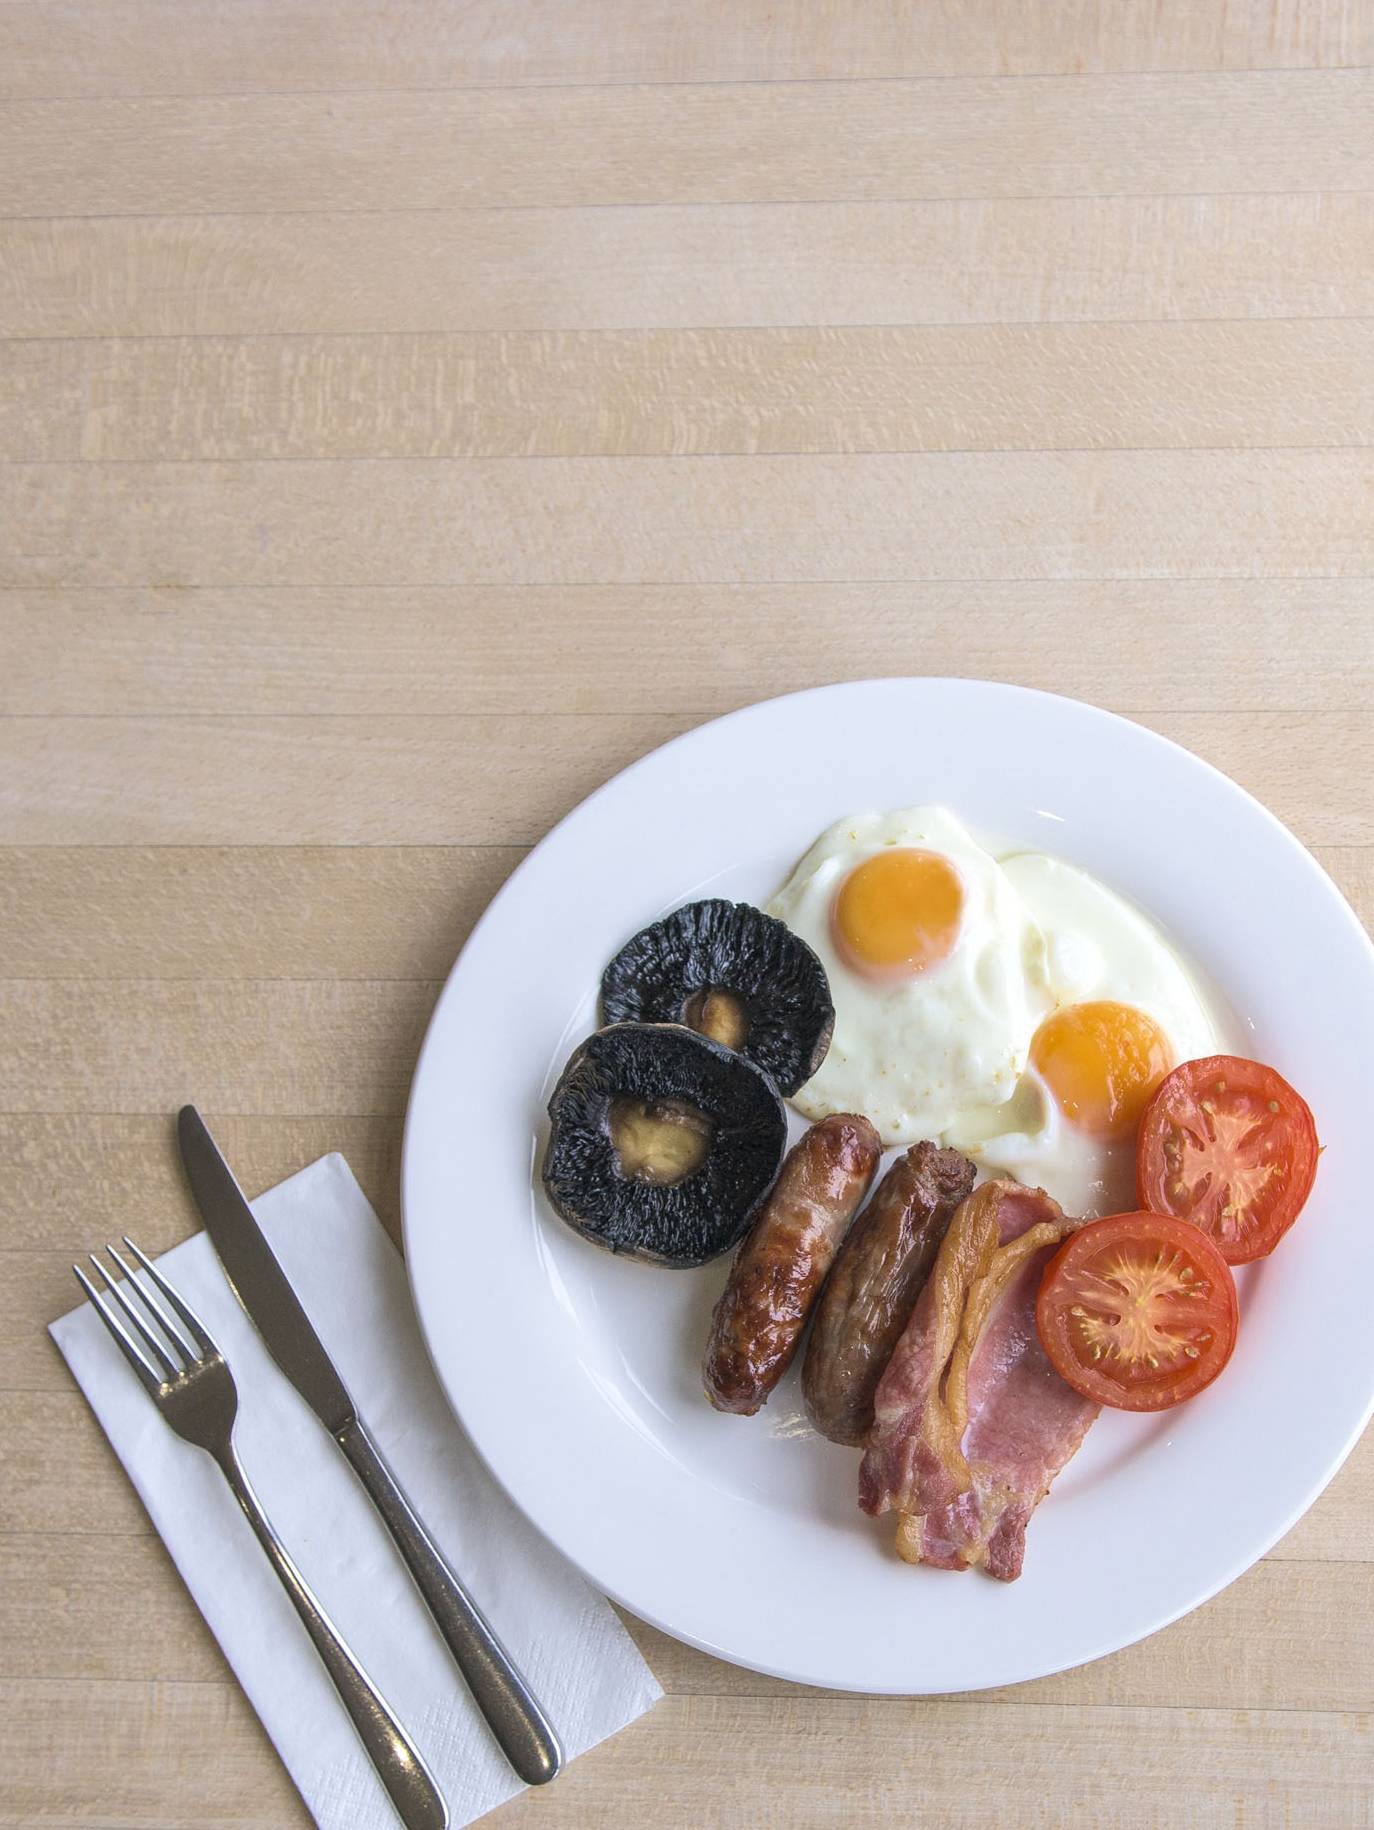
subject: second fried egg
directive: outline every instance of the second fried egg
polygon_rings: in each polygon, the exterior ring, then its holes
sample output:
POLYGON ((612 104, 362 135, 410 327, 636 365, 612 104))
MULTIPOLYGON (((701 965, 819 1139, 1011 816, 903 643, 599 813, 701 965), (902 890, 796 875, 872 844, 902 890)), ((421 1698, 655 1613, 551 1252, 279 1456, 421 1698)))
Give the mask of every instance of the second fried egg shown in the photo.
POLYGON ((1134 1208, 1136 1140, 1140 1117, 1159 1080, 1177 1063, 1231 1047, 1231 1020, 1217 996, 1148 917, 1099 881, 1059 858, 1030 853, 1004 858, 1001 868, 1045 940, 1041 959, 1053 1006, 1035 1028, 1017 1091, 1002 1110, 965 1109, 942 1140, 968 1152, 988 1173, 1009 1173, 1024 1182, 1044 1187, 1073 1215, 1096 1216, 1134 1208))

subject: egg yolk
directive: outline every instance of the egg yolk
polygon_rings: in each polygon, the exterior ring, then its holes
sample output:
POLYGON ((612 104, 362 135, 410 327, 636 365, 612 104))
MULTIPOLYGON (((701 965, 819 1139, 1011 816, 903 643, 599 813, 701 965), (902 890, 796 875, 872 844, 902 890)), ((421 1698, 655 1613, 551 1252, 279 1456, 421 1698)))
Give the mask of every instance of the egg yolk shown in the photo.
POLYGON ((904 847, 882 850, 855 867, 844 880, 835 899, 832 914, 833 934, 842 956, 856 970, 873 977, 921 973, 945 958, 957 939, 964 900, 962 881, 955 867, 941 854, 921 849, 904 847))
POLYGON ((1106 1000, 1070 1005, 1042 1021, 1032 1041, 1030 1058, 1065 1116, 1074 1126, 1105 1139, 1125 1138, 1137 1128, 1146 1103, 1173 1063, 1170 1047, 1160 1027, 1142 1011, 1124 1004, 1106 1000))

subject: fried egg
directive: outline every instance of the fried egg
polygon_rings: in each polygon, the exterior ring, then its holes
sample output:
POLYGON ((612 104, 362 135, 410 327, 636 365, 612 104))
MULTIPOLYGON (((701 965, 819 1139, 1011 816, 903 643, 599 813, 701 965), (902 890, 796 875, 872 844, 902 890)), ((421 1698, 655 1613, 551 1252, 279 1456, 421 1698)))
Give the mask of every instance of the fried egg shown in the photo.
POLYGON ((866 1114, 889 1145, 927 1138, 964 1151, 986 1172, 1041 1186, 1071 1214, 1094 1216, 1134 1208, 1135 1140, 1143 1108, 1164 1075, 1178 1062, 1238 1047, 1233 1023, 1221 1002, 1158 927, 1134 905, 1079 868, 1042 852, 996 856, 943 807, 919 808, 843 819, 821 835, 767 908, 816 950, 827 970, 836 1014, 833 1038, 823 1065, 792 1101, 808 1119, 846 1110, 866 1114))
POLYGON ((1052 1005, 1034 1030, 1018 1087, 1003 1111, 967 1109, 948 1126, 943 1141, 968 1152, 983 1170, 1044 1187, 1070 1213, 1091 1217, 1135 1208, 1135 1143, 1140 1117, 1159 1080, 1177 1063, 1229 1048, 1229 1021, 1219 1001, 1156 926, 1139 910, 1088 874, 1045 853, 1006 857, 1001 868, 1043 938, 1043 966, 1052 1005))
POLYGON ((889 1145, 940 1137, 964 1115, 998 1109, 1012 1101, 1025 1069, 1033 1033, 1052 1005, 1041 933, 1009 875, 950 812, 935 806, 859 815, 838 822, 820 836, 767 908, 815 950, 826 967, 836 1014, 831 1046, 817 1073, 793 1098, 808 1118, 849 1110, 867 1115, 889 1145))

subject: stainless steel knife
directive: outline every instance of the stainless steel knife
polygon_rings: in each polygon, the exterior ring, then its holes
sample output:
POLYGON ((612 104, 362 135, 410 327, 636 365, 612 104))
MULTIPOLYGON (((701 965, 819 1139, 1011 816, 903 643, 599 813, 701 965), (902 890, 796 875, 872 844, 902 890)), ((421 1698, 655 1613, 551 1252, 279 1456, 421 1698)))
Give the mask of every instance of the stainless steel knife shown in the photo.
POLYGON ((530 1785, 546 1783, 560 1771, 564 1756, 555 1731, 484 1617, 427 1532, 365 1428, 356 1407, 256 1221, 234 1177, 195 1107, 185 1106, 178 1117, 180 1151, 195 1199, 234 1291, 280 1369, 334 1437, 377 1508, 480 1709, 513 1769, 530 1785))

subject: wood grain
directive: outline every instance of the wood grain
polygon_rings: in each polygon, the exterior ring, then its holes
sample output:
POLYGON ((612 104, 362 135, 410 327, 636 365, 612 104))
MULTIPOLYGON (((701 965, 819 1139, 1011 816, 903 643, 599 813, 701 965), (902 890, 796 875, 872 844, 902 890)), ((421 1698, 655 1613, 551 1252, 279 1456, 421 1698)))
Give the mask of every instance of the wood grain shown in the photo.
MULTIPOLYGON (((1053 1784, 1087 1823, 1107 1819, 1126 1830, 1154 1830, 1162 1815, 1207 1830, 1232 1830, 1260 1771, 1267 1821, 1362 1830, 1361 1805, 1340 1777, 1371 1757, 1370 1728, 1360 1715, 1292 1710, 1160 1710, 946 1700, 672 1697, 617 1737, 571 1765, 555 1793, 528 1792, 491 1816, 491 1826, 653 1822, 672 1830, 699 1830, 705 1800, 714 1830, 755 1830, 763 1797, 775 1822, 801 1826, 842 1823, 860 1830, 884 1830, 913 1808, 954 1830, 988 1825, 1003 1799, 1020 1797, 1018 1821, 1030 1830, 1058 1830, 1056 1794, 1026 1799, 1026 1765, 1054 1775, 1053 1784), (732 1764, 722 1777, 721 1746, 757 1748, 747 1773, 732 1764), (913 1745, 921 1749, 919 1780, 909 1766, 913 1745), (1109 1744, 1121 1765, 1112 1771, 1101 1756, 1109 1744)), ((84 1822, 182 1830, 188 1821, 213 1821, 229 1830, 269 1830, 307 1822, 238 1691, 229 1685, 85 1682, 6 1682, 0 1700, 14 1726, 17 1753, 3 1807, 16 1825, 45 1810, 56 1783, 84 1822), (56 1763, 41 1751, 49 1739, 66 1750, 56 1763), (187 1747, 214 1748, 207 1760, 189 1760, 187 1747)))
MULTIPOLYGON (((995 1821, 1003 1800, 1015 1797, 1018 1824, 1048 1830, 1063 1823, 1066 1799, 1079 1823, 1105 1821, 1139 1830, 1176 1818, 1198 1826, 1235 1826, 1237 1798, 1247 1797, 1257 1767, 1266 1773, 1264 1798, 1274 1821, 1358 1824, 1359 1818, 1332 1771, 1369 1757, 1370 1729, 1362 1718, 1295 1711, 1161 1711, 969 1701, 673 1698, 600 1754, 600 1771, 588 1765, 557 1806, 571 1825, 602 1809, 684 1830, 696 1830, 702 1796, 714 1802, 711 1822, 725 1830, 750 1830, 758 1822, 755 1787, 760 1787, 778 1824, 842 1824, 877 1830, 919 1815, 942 1826, 983 1826, 995 1821), (644 1782, 660 1736, 672 1734, 674 1784, 671 1799, 644 1782), (748 1777, 722 1766, 721 1748, 743 1739, 762 1748, 748 1777), (1027 1772, 1053 1772, 1053 1793, 1027 1796, 1027 1772), (1116 1749, 1122 1769, 1109 1772, 1101 1756, 1106 1744, 1116 1749), (910 1767, 912 1748, 920 1749, 919 1772, 910 1767)), ((526 1795, 492 1816, 492 1827, 540 1822, 544 1803, 526 1795)))
POLYGON ((1374 630, 1369 579, 1150 579, 1030 579, 867 583, 527 586, 49 589, 0 590, 0 642, 11 659, 0 675, 0 712, 58 716, 239 713, 383 717, 576 712, 705 716, 836 679, 897 674, 970 675, 1011 681, 1089 699, 1125 713, 1374 709, 1374 630))
POLYGON ((0 1109, 10 1112, 121 1113, 166 1114, 194 1096, 209 1109, 351 1115, 401 1112, 421 1039, 439 987, 426 981, 199 981, 193 984, 123 979, 112 981, 0 981, 0 1029, 6 1034, 6 1056, 0 1067, 0 1109))
POLYGON ((340 844, 530 844, 607 776, 693 723, 689 717, 559 718, 539 745, 524 721, 495 717, 345 721, 334 717, 243 719, 226 715, 210 718, 9 720, 0 725, 0 839, 7 843, 340 844), (186 794, 187 769, 196 771, 196 794, 186 794))
MULTIPOLYGON (((837 678, 934 672, 1004 679, 1091 699, 1183 742, 1261 796, 1317 854, 1368 925, 1374 889, 1374 7, 1351 0, 937 0, 914 6, 795 0, 0 0, 0 776, 0 1825, 88 1830, 282 1830, 306 1815, 44 1329, 74 1299, 71 1258, 127 1228, 158 1252, 195 1230, 169 1118, 184 1097, 201 1103, 250 1192, 342 1149, 395 1237, 405 1088, 436 989, 480 910, 547 827, 614 771, 707 716, 837 678)), ((489 1820, 550 1830, 860 1830, 881 1825, 1367 1830, 1374 1821, 1374 1437, 1366 1437, 1311 1512, 1247 1575, 1201 1610, 1113 1658, 1003 1693, 921 1701, 838 1697, 738 1670, 628 1620, 669 1695, 649 1716, 489 1820)))
POLYGON ((615 460, 585 459, 285 463, 0 466, 0 525, 12 519, 29 531, 23 547, 0 554, 0 584, 109 585, 671 582, 1123 577, 1374 576, 1374 452, 1364 451, 1085 452, 615 460))
POLYGON ((1374 27, 1359 0, 1240 0, 1121 0, 1109 10, 1051 0, 963 0, 922 10, 919 31, 903 8, 857 6, 845 0, 706 0, 686 11, 667 0, 560 0, 555 31, 539 1, 389 0, 383 8, 364 0, 247 0, 227 12, 210 0, 67 0, 59 9, 38 0, 8 0, 0 10, 0 93, 29 96, 361 90, 594 83, 765 81, 916 76, 1336 67, 1374 63, 1374 27))
POLYGON ((658 328, 1374 316, 1374 195, 1318 192, 1304 195, 1079 198, 1047 200, 708 205, 332 214, 13 219, 0 224, 0 335, 31 337, 658 328))
POLYGON ((1210 323, 1081 324, 804 329, 22 341, 0 342, 0 458, 14 461, 655 455, 1048 449, 1346 446, 1374 444, 1374 319, 1259 320, 1210 323), (1277 385, 1293 372, 1303 377, 1301 389, 1277 385))
MULTIPOLYGON (((196 981, 211 963, 217 980, 275 976, 298 980, 440 980, 478 917, 526 851, 522 846, 183 849, 178 848, 48 847, 0 852, 0 928, 9 978, 165 978, 196 981)), ((1364 853, 1356 852, 1349 863, 1361 899, 1374 888, 1363 880, 1364 853)))
POLYGON ((1077 76, 1010 84, 994 79, 807 85, 637 86, 429 93, 15 102, 0 117, 0 216, 363 210, 862 199, 1369 190, 1374 187, 1374 76, 1366 70, 1102 78, 1085 94, 1077 76))
POLYGON ((0 1797, 0 1823, 21 1830, 53 1821, 55 1800, 67 1820, 103 1830, 138 1824, 141 1830, 186 1830, 189 1823, 213 1824, 231 1830, 307 1830, 312 1821, 236 1683, 222 1681, 179 1685, 21 1680, 0 1682, 0 1705, 7 1709, 10 1726, 5 1790, 0 1797))
MULTIPOLYGON (((175 1140, 174 1111, 168 1108, 147 1116, 98 1113, 0 1113, 0 1165, 7 1201, 0 1215, 0 1248, 18 1253, 56 1251, 65 1262, 108 1237, 117 1237, 137 1215, 140 1241, 152 1252, 163 1251, 198 1229, 200 1221, 188 1191, 175 1140)), ((190 1089, 251 1197, 335 1149, 341 1151, 394 1240, 400 1239, 399 1184, 400 1125, 396 1115, 256 1113, 245 1116, 213 1108, 195 1087, 190 1089)), ((68 1305, 60 1298, 54 1308, 34 1316, 29 1341, 38 1360, 47 1349, 40 1330, 68 1305)))

